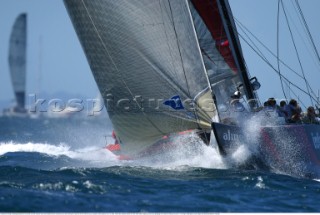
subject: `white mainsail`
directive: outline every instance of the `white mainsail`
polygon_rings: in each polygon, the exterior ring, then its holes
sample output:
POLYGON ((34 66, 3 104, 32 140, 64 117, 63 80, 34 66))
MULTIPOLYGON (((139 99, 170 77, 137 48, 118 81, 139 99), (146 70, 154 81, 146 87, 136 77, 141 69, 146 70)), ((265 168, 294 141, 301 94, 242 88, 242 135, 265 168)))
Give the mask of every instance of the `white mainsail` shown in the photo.
MULTIPOLYGON (((222 74, 224 79, 231 78, 222 90, 227 90, 226 95, 235 89, 239 78, 238 74, 233 71, 230 63, 215 45, 216 41, 209 32, 208 28, 193 5, 197 6, 196 1, 180 0, 123 0, 119 1, 109 0, 64 0, 65 4, 88 60, 94 76, 104 100, 107 110, 116 132, 122 143, 122 150, 128 153, 135 153, 154 143, 163 136, 172 133, 189 129, 210 130, 212 120, 217 114, 214 102, 212 98, 212 87, 216 87, 213 82, 219 82, 223 79, 215 80, 216 74, 222 74), (212 55, 222 63, 219 64, 209 64, 205 51, 212 55), (204 48, 203 39, 209 39, 209 46, 204 48), (214 71, 210 78, 207 70, 214 71), (212 45, 214 50, 208 51, 212 45)), ((223 93, 213 92, 221 97, 223 93)), ((232 53, 226 57, 233 58, 232 53)), ((225 31, 221 23, 221 31, 225 31)), ((200 4, 208 2, 204 0, 200 4)))
POLYGON ((27 43, 26 45, 27 37, 27 14, 20 14, 17 18, 13 26, 10 38, 9 55, 9 64, 12 83, 15 95, 16 101, 16 106, 13 111, 20 112, 25 112, 25 99, 26 77, 26 49, 27 43))

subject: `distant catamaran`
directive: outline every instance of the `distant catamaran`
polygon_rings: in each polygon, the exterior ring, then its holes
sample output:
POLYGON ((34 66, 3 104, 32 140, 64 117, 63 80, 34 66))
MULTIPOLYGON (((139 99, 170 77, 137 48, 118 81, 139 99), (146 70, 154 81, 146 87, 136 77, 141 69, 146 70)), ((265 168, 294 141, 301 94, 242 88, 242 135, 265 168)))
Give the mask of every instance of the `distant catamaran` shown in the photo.
POLYGON ((9 63, 11 79, 16 101, 16 106, 11 110, 15 113, 26 113, 25 104, 26 77, 26 60, 27 38, 27 15, 24 13, 18 16, 13 26, 10 38, 9 53, 9 63))

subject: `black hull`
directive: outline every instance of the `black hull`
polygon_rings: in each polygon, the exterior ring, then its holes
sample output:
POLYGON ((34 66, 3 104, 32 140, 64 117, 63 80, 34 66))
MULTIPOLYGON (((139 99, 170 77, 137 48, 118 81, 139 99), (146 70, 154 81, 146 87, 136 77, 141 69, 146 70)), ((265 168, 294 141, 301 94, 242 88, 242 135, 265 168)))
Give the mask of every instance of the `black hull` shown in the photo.
POLYGON ((252 157, 259 157, 267 167, 287 174, 313 178, 320 176, 320 125, 283 125, 279 126, 257 127, 253 129, 217 123, 212 123, 212 126, 221 154, 228 156, 235 152, 241 145, 246 145, 252 149, 252 157))

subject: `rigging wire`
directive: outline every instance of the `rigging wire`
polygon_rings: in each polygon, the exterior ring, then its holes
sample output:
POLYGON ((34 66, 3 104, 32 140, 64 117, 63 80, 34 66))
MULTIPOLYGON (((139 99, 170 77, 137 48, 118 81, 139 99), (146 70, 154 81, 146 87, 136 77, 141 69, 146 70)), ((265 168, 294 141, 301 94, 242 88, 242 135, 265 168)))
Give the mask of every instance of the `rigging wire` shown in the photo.
MULTIPOLYGON (((262 56, 260 54, 249 42, 250 41, 247 41, 245 37, 243 37, 238 31, 238 33, 240 37, 254 52, 263 60, 264 60, 267 65, 274 71, 278 74, 279 74, 276 68, 268 61, 262 56)), ((293 86, 299 90, 303 93, 307 95, 311 96, 311 98, 315 101, 317 100, 313 97, 306 91, 300 87, 296 84, 292 82, 287 78, 283 75, 281 73, 282 78, 289 84, 293 86)), ((292 93, 292 90, 291 91, 292 93)))
MULTIPOLYGON (((304 46, 310 55, 310 57, 317 68, 320 64, 319 60, 318 62, 317 54, 314 50, 314 48, 312 48, 312 50, 309 48, 313 46, 309 35, 304 24, 300 14, 296 5, 293 1, 291 1, 292 7, 293 7, 296 14, 293 16, 299 20, 300 24, 302 27, 303 32, 305 33, 306 37, 303 37, 299 30, 300 29, 296 26, 294 21, 292 22, 297 32, 301 39, 301 40, 304 44, 304 46), (307 38, 307 42, 306 40, 307 38)), ((289 13, 289 17, 291 20, 295 20, 290 15, 289 13)))
POLYGON ((312 46, 317 57, 320 64, 320 58, 319 53, 316 46, 315 45, 314 40, 312 36, 308 25, 306 21, 303 13, 298 0, 295 0, 295 2, 297 6, 298 10, 304 24, 305 28, 307 31, 307 33, 312 44, 312 46))
MULTIPOLYGON (((306 21, 305 17, 301 8, 298 0, 295 0, 295 5, 293 2, 293 0, 291 2, 293 6, 294 7, 300 22, 301 26, 305 27, 303 29, 305 33, 307 36, 310 47, 311 47, 314 54, 315 55, 310 55, 312 58, 313 62, 313 64, 314 62, 316 67, 320 65, 320 60, 319 53, 316 46, 309 27, 308 23, 306 21)), ((315 96, 315 97, 319 98, 319 91, 317 96, 312 90, 312 92, 315 96)), ((319 99, 316 102, 318 106, 319 104, 319 99)), ((308 51, 310 52, 309 48, 308 51)), ((320 71, 319 69, 316 70, 320 71)))
POLYGON ((303 75, 306 86, 308 93, 309 96, 311 101, 311 104, 314 105, 313 102, 312 98, 311 97, 313 96, 311 96, 309 87, 308 82, 305 77, 305 73, 303 67, 302 68, 302 63, 298 52, 297 49, 296 45, 292 32, 288 19, 287 14, 285 10, 284 5, 282 0, 280 0, 280 2, 282 6, 283 11, 285 16, 287 25, 290 33, 291 39, 293 43, 297 57, 300 67, 301 71, 303 75))
MULTIPOLYGON (((250 37, 247 33, 248 32, 252 35, 253 35, 240 21, 236 20, 237 23, 239 28, 244 34, 248 39, 248 41, 249 39, 252 45, 253 43, 253 45, 257 51, 258 51, 260 55, 264 57, 265 60, 267 60, 267 59, 264 55, 263 53, 255 43, 250 37), (245 29, 245 30, 243 29, 244 27, 245 29)), ((265 47, 265 48, 269 49, 266 47, 265 47)), ((258 40, 257 37, 256 39, 258 40)))
MULTIPOLYGON (((235 19, 239 28, 246 36, 250 42, 250 44, 252 44, 256 47, 251 49, 254 49, 260 53, 259 56, 260 57, 266 62, 269 62, 266 64, 271 64, 263 54, 261 50, 259 48, 251 38, 252 37, 264 48, 275 58, 277 59, 277 56, 260 40, 243 24, 239 21, 240 20, 235 19), (251 35, 249 35, 245 32, 247 32, 251 35)), ((302 75, 299 74, 299 73, 292 69, 292 68, 279 58, 279 60, 283 66, 285 66, 288 70, 292 72, 296 75, 303 80, 304 80, 302 75)), ((291 90, 290 85, 286 84, 288 87, 289 95, 291 90)), ((316 98, 317 96, 313 93, 316 98)), ((311 88, 309 84, 308 82, 309 87, 311 88)), ((291 97, 290 95, 289 97, 291 97)))
MULTIPOLYGON (((259 49, 257 45, 254 43, 250 37, 246 32, 247 31, 265 48, 275 57, 277 56, 267 47, 254 35, 239 21, 238 22, 243 26, 239 26, 240 28, 244 33, 250 42, 250 43, 238 32, 239 35, 249 46, 259 57, 263 59, 267 65, 269 65, 279 76, 279 74, 275 67, 272 66, 272 65, 259 49), (242 27, 246 29, 245 30, 243 29, 242 28, 242 27)), ((291 89, 290 85, 292 85, 294 86, 306 94, 309 94, 305 91, 304 91, 296 85, 289 81, 288 80, 285 76, 282 75, 282 78, 285 79, 284 82, 288 88, 289 90, 289 95, 291 90, 295 96, 296 95, 291 89)), ((282 61, 280 59, 280 63, 281 62, 289 68, 287 69, 291 69, 291 71, 298 75, 299 77, 303 79, 303 77, 292 69, 289 66, 282 61)), ((298 101, 303 104, 304 108, 305 106, 301 100, 298 101)))
POLYGON ((287 97, 286 94, 284 90, 283 82, 281 74, 280 65, 279 56, 280 52, 279 47, 279 35, 280 33, 279 28, 280 24, 279 26, 280 16, 280 2, 281 0, 278 1, 277 18, 277 62, 278 72, 281 84, 282 91, 285 98, 287 101, 287 97))
MULTIPOLYGON (((270 53, 273 57, 277 58, 276 54, 275 54, 264 44, 247 28, 238 20, 236 18, 236 21, 238 25, 243 32, 245 34, 252 44, 254 44, 253 40, 250 37, 246 32, 248 32, 258 43, 270 53)), ((303 76, 301 75, 293 69, 290 66, 280 59, 279 58, 280 63, 300 78, 303 79, 303 76)), ((259 49, 257 45, 254 45, 261 54, 263 57, 263 54, 259 49)), ((266 59, 265 55, 264 58, 266 59)))
MULTIPOLYGON (((298 98, 296 99, 300 102, 298 103, 301 103, 304 108, 307 109, 306 105, 305 105, 296 93, 292 90, 289 91, 292 92, 295 98, 298 98)), ((288 86, 290 89, 290 82, 288 86)))
MULTIPOLYGON (((285 76, 281 74, 281 76, 284 80, 284 82, 288 87, 288 92, 290 95, 290 90, 295 95, 296 95, 291 88, 291 85, 298 89, 302 92, 310 97, 312 103, 313 99, 316 103, 318 102, 317 97, 317 96, 312 89, 309 83, 305 77, 304 73, 301 75, 295 71, 289 66, 279 58, 265 45, 248 29, 241 22, 235 18, 235 20, 237 24, 248 39, 247 41, 244 36, 240 35, 238 31, 240 37, 241 37, 258 56, 278 74, 278 70, 276 70, 263 54, 256 44, 253 42, 252 38, 253 38, 275 58, 279 59, 279 62, 288 69, 295 74, 300 78, 306 82, 308 92, 307 92, 299 87, 295 84, 288 80, 285 76), (249 32, 250 36, 246 33, 249 32), (311 95, 309 90, 309 89, 311 90, 311 95), (249 39, 251 43, 248 42, 249 39)), ((288 24, 288 20, 287 18, 287 22, 288 24)), ((283 5, 282 1, 281 2, 283 5)))
MULTIPOLYGON (((278 74, 277 70, 263 54, 262 52, 246 32, 246 31, 255 39, 274 57, 276 58, 276 55, 258 39, 252 32, 248 29, 238 20, 236 20, 238 25, 244 34, 245 34, 247 39, 242 35, 238 32, 239 35, 248 46, 270 67, 278 74), (247 41, 249 40, 250 42, 247 41)), ((293 86, 302 92, 307 95, 310 95, 305 91, 292 82, 287 78, 283 75, 282 74, 282 78, 284 79, 284 82, 288 88, 288 93, 292 92, 296 97, 297 98, 299 97, 293 91, 293 89, 291 89, 291 85, 293 86)), ((304 78, 301 75, 296 72, 281 60, 279 59, 281 63, 294 73, 299 77, 302 79, 304 78)), ((301 100, 299 98, 300 103, 305 107, 305 106, 301 100)), ((313 99, 316 101, 315 97, 313 99)))

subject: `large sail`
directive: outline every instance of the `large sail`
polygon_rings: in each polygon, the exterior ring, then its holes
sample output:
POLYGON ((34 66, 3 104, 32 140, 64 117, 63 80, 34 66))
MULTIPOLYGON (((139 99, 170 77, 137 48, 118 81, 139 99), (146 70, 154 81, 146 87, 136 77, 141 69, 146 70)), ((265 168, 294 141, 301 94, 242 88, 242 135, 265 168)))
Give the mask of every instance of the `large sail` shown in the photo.
POLYGON ((9 55, 9 63, 11 78, 17 104, 14 111, 21 112, 25 112, 25 99, 26 77, 26 56, 27 24, 27 18, 26 14, 19 15, 14 24, 13 27, 10 38, 9 55))
POLYGON ((211 121, 215 114, 215 110, 209 85, 189 7, 189 2, 184 0, 124 0, 120 1, 106 0, 65 0, 65 4, 85 52, 94 76, 104 100, 107 110, 116 132, 122 143, 122 149, 128 153, 134 153, 155 142, 168 134, 189 129, 210 129, 211 121))
POLYGON ((230 7, 225 14, 227 0, 124 0, 120 1, 106 0, 65 0, 65 4, 87 57, 94 76, 105 102, 110 118, 119 137, 122 142, 123 149, 129 152, 133 152, 155 142, 167 134, 188 129, 210 129, 211 121, 217 121, 217 111, 214 104, 222 105, 230 100, 230 96, 240 85, 244 83, 242 73, 244 69, 239 65, 244 65, 237 52, 241 51, 240 44, 234 36, 233 27, 230 28, 230 7))

